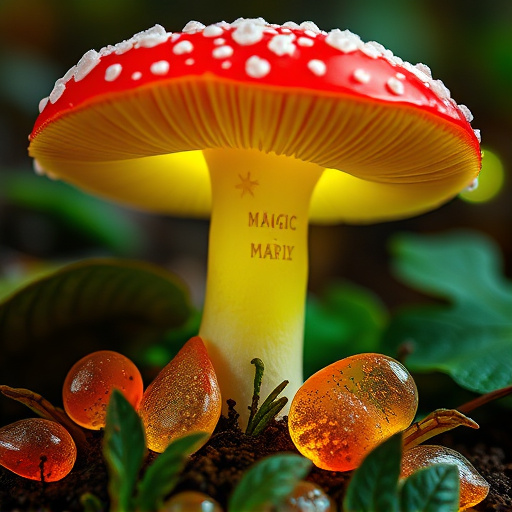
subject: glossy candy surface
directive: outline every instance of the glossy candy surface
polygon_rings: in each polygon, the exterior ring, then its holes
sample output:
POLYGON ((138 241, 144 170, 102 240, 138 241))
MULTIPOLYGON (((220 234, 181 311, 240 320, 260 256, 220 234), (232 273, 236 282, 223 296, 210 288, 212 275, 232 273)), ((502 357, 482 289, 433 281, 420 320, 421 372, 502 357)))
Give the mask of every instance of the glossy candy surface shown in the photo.
POLYGON ((51 482, 57 481, 65 477, 72 469, 76 459, 77 451, 74 441, 66 429, 56 422, 39 418, 31 418, 18 421, 0 428, 0 464, 11 471, 25 478, 38 481, 51 482))
POLYGON ((320 487, 312 482, 304 481, 299 481, 290 496, 280 505, 278 509, 270 507, 269 512, 277 511, 282 512, 335 512, 336 508, 332 501, 320 487))
POLYGON ((202 431, 211 434, 219 420, 221 409, 221 396, 215 372, 201 337, 193 337, 185 344, 172 361, 165 366, 146 390, 139 408, 139 412, 145 428, 147 443, 150 449, 157 452, 163 452, 170 442, 178 438, 193 432, 202 431))
POLYGON ((407 428, 414 418, 418 403, 417 389, 413 379, 405 368, 397 361, 389 357, 372 353, 354 355, 327 366, 310 377, 297 392, 291 405, 289 416, 289 429, 291 437, 298 450, 320 468, 335 471, 347 471, 356 468, 367 453, 390 436, 407 428))
POLYGON ((143 392, 143 383, 141 375, 135 364, 123 355, 113 351, 97 351, 86 356, 73 365, 66 377, 63 387, 63 402, 66 412, 74 422, 83 427, 89 429, 98 430, 105 425, 106 410, 112 390, 116 388, 121 391, 132 406, 136 409, 141 401, 143 392))
POLYGON ((193 491, 186 491, 177 494, 170 498, 158 512, 222 512, 222 509, 218 503, 208 496, 202 493, 193 491))
POLYGON ((451 464, 458 466, 460 481, 460 498, 459 505, 461 510, 474 506, 484 500, 489 491, 489 485, 466 458, 456 451, 446 447, 433 445, 419 445, 407 450, 403 453, 402 462, 401 477, 405 478, 409 476, 417 470, 435 464, 451 464))

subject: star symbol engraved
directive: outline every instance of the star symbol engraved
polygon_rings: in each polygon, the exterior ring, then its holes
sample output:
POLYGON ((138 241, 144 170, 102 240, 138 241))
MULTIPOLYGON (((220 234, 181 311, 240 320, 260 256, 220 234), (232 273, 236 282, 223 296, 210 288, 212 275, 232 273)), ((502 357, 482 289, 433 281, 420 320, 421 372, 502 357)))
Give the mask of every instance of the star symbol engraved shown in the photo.
POLYGON ((241 182, 234 187, 242 191, 241 196, 242 197, 247 193, 254 197, 254 188, 259 185, 259 182, 255 180, 251 180, 250 173, 248 171, 246 178, 239 174, 239 179, 240 177, 241 182))

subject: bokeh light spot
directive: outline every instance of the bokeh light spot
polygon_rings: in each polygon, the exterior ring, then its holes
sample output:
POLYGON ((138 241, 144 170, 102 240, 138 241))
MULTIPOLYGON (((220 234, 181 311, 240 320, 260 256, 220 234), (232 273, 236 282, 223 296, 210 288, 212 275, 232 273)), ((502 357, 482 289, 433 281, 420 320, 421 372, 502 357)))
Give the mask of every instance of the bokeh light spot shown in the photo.
POLYGON ((482 203, 487 202, 496 197, 503 188, 505 177, 504 165, 498 155, 488 148, 483 148, 482 170, 478 178, 478 186, 472 190, 466 190, 460 193, 460 197, 467 202, 476 203, 482 203))

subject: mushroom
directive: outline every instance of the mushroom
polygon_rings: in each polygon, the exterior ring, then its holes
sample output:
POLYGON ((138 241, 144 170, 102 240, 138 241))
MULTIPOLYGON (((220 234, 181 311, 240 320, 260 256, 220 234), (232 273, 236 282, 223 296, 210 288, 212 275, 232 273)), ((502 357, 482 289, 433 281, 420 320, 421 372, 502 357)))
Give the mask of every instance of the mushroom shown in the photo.
POLYGON ((56 83, 49 96, 40 102, 40 113, 30 138, 29 154, 37 160, 37 169, 89 191, 138 208, 173 215, 211 218, 206 297, 199 335, 204 339, 215 368, 224 399, 234 398, 244 419, 252 394, 249 363, 255 356, 265 361, 267 376, 262 392, 267 392, 284 379, 289 379, 291 394, 302 384, 302 355, 304 311, 308 269, 308 223, 371 222, 396 219, 425 212, 449 200, 473 182, 482 166, 478 132, 471 129, 469 109, 452 101, 447 87, 432 78, 428 66, 408 64, 374 41, 366 43, 350 31, 321 31, 311 22, 275 25, 258 18, 204 25, 192 21, 179 33, 168 33, 158 25, 116 45, 89 52, 56 83))

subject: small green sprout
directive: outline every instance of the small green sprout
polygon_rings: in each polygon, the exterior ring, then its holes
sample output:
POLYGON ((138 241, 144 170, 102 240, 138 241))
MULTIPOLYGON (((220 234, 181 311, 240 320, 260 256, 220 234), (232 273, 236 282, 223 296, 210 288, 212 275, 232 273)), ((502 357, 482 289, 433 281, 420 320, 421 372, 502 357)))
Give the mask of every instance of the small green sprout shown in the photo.
POLYGON ((278 385, 268 396, 259 409, 258 408, 261 386, 264 370, 264 363, 258 358, 254 358, 250 363, 255 365, 254 391, 251 405, 249 408, 250 414, 246 432, 247 435, 256 436, 262 432, 284 407, 288 401, 288 397, 277 398, 288 384, 287 379, 278 385))

